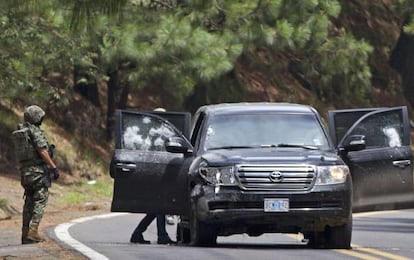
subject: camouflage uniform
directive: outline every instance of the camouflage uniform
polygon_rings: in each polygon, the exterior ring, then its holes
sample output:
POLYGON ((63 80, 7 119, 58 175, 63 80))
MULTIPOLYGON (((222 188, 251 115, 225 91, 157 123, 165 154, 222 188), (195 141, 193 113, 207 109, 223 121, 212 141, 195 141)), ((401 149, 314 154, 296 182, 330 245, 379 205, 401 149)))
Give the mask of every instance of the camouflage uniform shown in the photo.
POLYGON ((39 242, 43 240, 38 234, 37 232, 39 224, 43 216, 44 209, 48 201, 49 192, 47 186, 43 180, 45 169, 45 163, 37 152, 37 149, 45 149, 49 150, 49 144, 43 132, 39 127, 45 114, 45 113, 40 107, 34 106, 29 106, 25 111, 25 123, 19 125, 19 128, 28 127, 30 130, 31 134, 30 138, 33 149, 26 149, 26 153, 30 155, 26 155, 24 160, 20 160, 20 164, 21 184, 25 191, 25 200, 23 208, 22 231, 22 243, 39 242), (34 233, 35 234, 34 238, 29 234, 34 233))

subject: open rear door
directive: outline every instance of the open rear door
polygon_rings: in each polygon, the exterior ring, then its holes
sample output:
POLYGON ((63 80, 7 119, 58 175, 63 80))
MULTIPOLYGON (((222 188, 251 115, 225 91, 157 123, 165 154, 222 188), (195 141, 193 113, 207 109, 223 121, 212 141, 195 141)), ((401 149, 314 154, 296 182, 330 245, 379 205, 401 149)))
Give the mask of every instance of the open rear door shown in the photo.
POLYGON ((350 168, 353 180, 354 194, 354 209, 372 208, 371 209, 381 208, 381 205, 387 205, 393 207, 404 202, 412 200, 414 193, 412 163, 412 156, 410 144, 410 139, 408 115, 406 107, 397 107, 393 108, 381 108, 359 109, 328 111, 330 134, 338 150, 343 147, 343 143, 349 135, 365 135, 366 149, 358 151, 352 151, 341 155, 350 168))
POLYGON ((116 147, 111 163, 111 175, 114 179, 114 190, 111 211, 122 212, 158 213, 175 214, 181 214, 187 211, 188 204, 187 185, 187 173, 186 166, 189 159, 182 154, 170 153, 166 151, 164 145, 166 140, 171 137, 181 137, 185 138, 183 132, 189 133, 189 113, 166 112, 139 112, 116 110, 116 127, 115 135, 116 147), (174 120, 178 128, 164 118, 169 116, 174 120))

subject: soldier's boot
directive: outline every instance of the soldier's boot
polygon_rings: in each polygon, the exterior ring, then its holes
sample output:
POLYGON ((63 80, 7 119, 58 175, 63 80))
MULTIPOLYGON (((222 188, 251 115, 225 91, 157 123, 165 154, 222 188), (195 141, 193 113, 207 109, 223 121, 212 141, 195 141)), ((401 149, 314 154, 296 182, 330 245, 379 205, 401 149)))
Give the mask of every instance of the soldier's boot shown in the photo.
POLYGON ((22 228, 22 232, 21 243, 24 244, 30 244, 35 242, 33 241, 28 239, 27 237, 29 230, 29 228, 22 228))
POLYGON ((30 228, 29 230, 26 238, 31 241, 33 242, 31 243, 37 243, 45 241, 45 239, 41 236, 38 234, 38 232, 37 228, 30 228))

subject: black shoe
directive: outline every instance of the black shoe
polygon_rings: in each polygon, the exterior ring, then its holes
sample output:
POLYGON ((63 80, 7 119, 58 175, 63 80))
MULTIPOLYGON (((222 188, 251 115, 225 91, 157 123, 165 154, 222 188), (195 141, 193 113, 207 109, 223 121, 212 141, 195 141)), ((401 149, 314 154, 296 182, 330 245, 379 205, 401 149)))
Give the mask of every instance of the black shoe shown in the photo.
POLYGON ((157 244, 175 244, 175 242, 173 241, 168 237, 164 238, 160 238, 157 240, 157 244))
POLYGON ((38 243, 41 241, 37 241, 26 238, 22 238, 22 244, 31 244, 38 243))
POLYGON ((146 244, 150 244, 151 242, 147 240, 144 239, 142 234, 133 234, 130 239, 130 242, 133 243, 146 244))

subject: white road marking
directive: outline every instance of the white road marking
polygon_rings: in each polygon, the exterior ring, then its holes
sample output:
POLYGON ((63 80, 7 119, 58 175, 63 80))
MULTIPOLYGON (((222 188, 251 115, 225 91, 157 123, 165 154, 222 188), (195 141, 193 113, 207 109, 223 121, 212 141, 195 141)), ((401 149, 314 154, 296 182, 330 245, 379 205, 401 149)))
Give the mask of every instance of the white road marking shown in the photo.
POLYGON ((93 216, 89 217, 85 217, 73 220, 69 222, 58 225, 54 230, 55 233, 58 239, 70 246, 76 250, 90 259, 97 260, 110 260, 107 257, 97 252, 78 241, 72 237, 69 233, 69 228, 73 225, 96 219, 101 219, 114 217, 124 215, 129 213, 109 213, 111 214, 106 214, 93 216))
POLYGON ((353 217, 359 218, 360 217, 365 217, 375 215, 380 215, 392 213, 399 212, 396 210, 389 210, 387 211, 375 211, 367 212, 353 213, 353 217))

